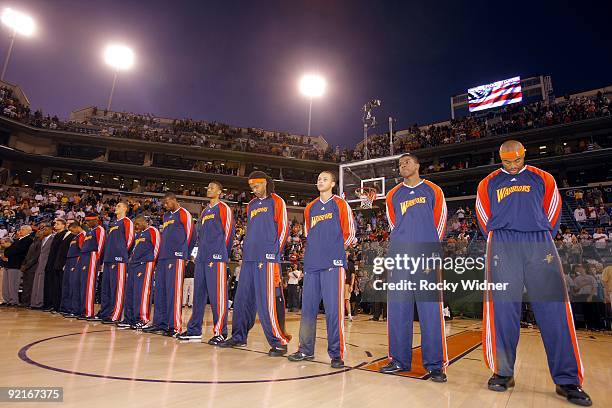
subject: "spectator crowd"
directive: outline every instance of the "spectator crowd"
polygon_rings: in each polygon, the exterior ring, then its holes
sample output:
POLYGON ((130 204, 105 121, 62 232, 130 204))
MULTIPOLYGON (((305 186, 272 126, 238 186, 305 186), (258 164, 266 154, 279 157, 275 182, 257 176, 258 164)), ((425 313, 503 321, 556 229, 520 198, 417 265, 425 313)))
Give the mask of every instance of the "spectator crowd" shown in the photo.
MULTIPOLYGON (((364 144, 351 149, 337 147, 324 149, 311 138, 301 135, 294 135, 284 132, 267 131, 262 129, 237 127, 217 122, 198 121, 191 119, 164 121, 150 114, 120 113, 94 110, 93 115, 84 122, 62 121, 56 116, 44 115, 39 109, 32 113, 29 107, 21 105, 9 88, 3 86, 0 90, 0 112, 5 116, 39 128, 85 133, 94 135, 125 138, 164 143, 173 143, 215 149, 249 152, 304 159, 338 162, 360 161, 365 158, 364 144)), ((610 99, 599 91, 594 97, 567 97, 563 100, 552 103, 515 104, 474 116, 453 119, 444 124, 427 126, 411 125, 402 136, 394 138, 394 152, 404 152, 502 135, 514 132, 574 122, 599 117, 609 116, 612 108, 610 99)), ((390 156, 389 134, 378 134, 367 138, 368 158, 390 156)), ((469 167, 469 163, 460 162, 447 164, 458 168, 469 167)))
MULTIPOLYGON (((56 219, 64 219, 69 226, 72 221, 82 223, 86 213, 99 213, 102 226, 107 229, 114 216, 114 207, 120 200, 128 203, 128 217, 132 218, 140 214, 146 215, 154 226, 159 224, 164 211, 159 198, 136 196, 106 196, 100 192, 83 191, 75 193, 2 187, 0 191, 0 244, 5 270, 21 270, 23 292, 21 302, 27 301, 29 306, 37 308, 41 305, 41 273, 45 270, 36 267, 43 241, 51 238, 56 219), (30 254, 29 246, 36 245, 30 254)), ((609 329, 610 300, 605 296, 612 291, 612 271, 607 260, 611 258, 612 229, 597 228, 592 235, 585 228, 578 234, 573 234, 570 228, 564 226, 554 239, 563 265, 568 292, 579 323, 589 330, 609 329)), ((387 252, 389 228, 384 210, 375 208, 367 211, 355 211, 357 234, 357 245, 349 250, 347 280, 350 284, 350 308, 353 316, 362 313, 371 314, 373 320, 385 319, 385 302, 373 294, 373 280, 381 278, 372 273, 373 259, 387 252)), ((444 248, 446 256, 465 255, 472 252, 484 254, 484 240, 478 229, 473 209, 468 206, 450 207, 444 248)), ((295 217, 291 223, 289 236, 284 250, 283 281, 288 309, 299 311, 302 280, 305 243, 303 224, 295 217)), ((231 300, 238 280, 242 255, 242 246, 246 230, 245 205, 231 204, 237 226, 230 258, 233 265, 229 286, 231 300)), ((20 277, 5 273, 3 278, 7 285, 20 277)), ((184 299, 193 299, 187 292, 184 299)))
MULTIPOLYGON (((539 102, 531 104, 517 104, 509 105, 504 108, 475 116, 470 116, 454 119, 445 124, 440 125, 422 126, 415 124, 409 128, 406 134, 394 140, 394 152, 402 152, 434 147, 442 145, 453 144, 521 131, 574 122, 599 117, 610 116, 612 108, 610 99, 599 92, 594 98, 582 97, 571 98, 567 97, 562 101, 550 104, 539 102)), ((390 155, 389 134, 372 135, 368 140, 368 158, 386 157, 390 155)), ((352 156, 346 155, 347 161, 354 160, 360 160, 365 157, 363 145, 355 149, 352 156)))

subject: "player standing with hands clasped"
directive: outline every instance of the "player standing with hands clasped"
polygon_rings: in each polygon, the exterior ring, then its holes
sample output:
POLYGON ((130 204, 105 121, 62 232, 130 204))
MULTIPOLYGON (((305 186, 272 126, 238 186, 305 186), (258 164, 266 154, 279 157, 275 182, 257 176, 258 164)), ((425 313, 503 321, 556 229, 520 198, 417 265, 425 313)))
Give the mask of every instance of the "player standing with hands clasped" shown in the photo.
POLYGON ((226 341, 227 335, 228 294, 227 283, 227 266, 235 232, 235 227, 232 210, 227 204, 220 200, 220 196, 223 190, 222 184, 217 181, 211 181, 207 189, 207 197, 211 200, 202 213, 196 229, 198 253, 195 262, 195 285, 193 311, 186 331, 179 336, 178 340, 202 340, 202 325, 205 307, 210 300, 213 317, 213 336, 207 343, 211 345, 218 345, 226 341))
POLYGON ((346 248, 356 243, 355 224, 351 208, 345 200, 331 192, 336 183, 335 175, 326 170, 318 175, 317 186, 321 196, 306 206, 304 213, 304 231, 307 238, 304 259, 304 275, 301 319, 298 351, 287 357, 291 361, 313 360, 316 332, 316 320, 320 302, 323 298, 327 328, 328 348, 332 368, 344 368, 345 340, 344 332, 345 294, 345 269, 347 265, 346 248))
POLYGON ((292 337, 285 332, 285 304, 281 282, 280 265, 280 258, 288 236, 288 226, 286 205, 283 199, 275 193, 273 180, 262 171, 254 171, 249 175, 248 183, 255 196, 247 206, 247 227, 243 247, 243 259, 238 288, 235 297, 232 327, 232 337, 226 341, 218 343, 218 347, 242 347, 246 345, 248 333, 254 324, 257 313, 267 340, 271 347, 268 353, 269 357, 281 357, 287 353, 287 345, 292 337))
MULTIPOLYGON (((388 257, 395 257, 391 254, 402 254, 417 257, 424 253, 440 253, 445 232, 447 209, 444 195, 440 187, 430 181, 421 179, 419 172, 420 166, 418 158, 412 154, 404 154, 399 159, 399 171, 404 180, 386 194, 386 208, 391 231, 388 257)), ((388 296, 388 309, 389 363, 381 368, 380 372, 388 374, 410 370, 412 363, 412 351, 414 308, 415 302, 418 311, 420 327, 423 365, 429 371, 429 379, 435 382, 447 382, 446 372, 448 360, 443 313, 442 291, 405 290, 403 291, 389 291, 388 296)), ((433 271, 422 267, 413 271, 397 268, 389 272, 389 281, 394 282, 426 280, 433 283, 442 281, 440 271, 433 271)))
POLYGON ((486 364, 494 372, 488 383, 488 389, 495 391, 505 391, 514 385, 514 366, 520 331, 520 318, 523 289, 527 289, 533 311, 541 333, 548 359, 549 368, 556 386, 556 392, 572 403, 588 407, 593 403, 587 393, 582 389, 583 371, 570 303, 568 299, 561 263, 552 238, 558 230, 561 217, 561 198, 555 180, 551 174, 532 166, 524 164, 525 149, 519 141, 510 140, 503 143, 500 148, 502 167, 489 174, 478 186, 476 205, 478 223, 487 240, 486 261, 486 281, 508 283, 508 291, 485 291, 483 306, 483 347, 486 364))

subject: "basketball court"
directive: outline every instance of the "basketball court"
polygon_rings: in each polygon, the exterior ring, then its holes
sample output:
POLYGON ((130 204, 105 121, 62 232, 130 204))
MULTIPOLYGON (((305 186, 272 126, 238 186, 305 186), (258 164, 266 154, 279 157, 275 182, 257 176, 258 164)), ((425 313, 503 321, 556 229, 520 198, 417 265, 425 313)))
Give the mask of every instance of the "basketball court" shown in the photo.
MULTIPOLYGON (((0 323, 4 329, 1 335, 2 386, 63 387, 63 407, 83 406, 85 400, 88 407, 128 406, 143 407, 159 406, 188 407, 199 406, 222 407, 334 407, 343 406, 376 407, 404 405, 419 407, 461 406, 492 407, 551 407, 572 405, 555 394, 539 332, 533 329, 522 329, 516 366, 516 387, 504 393, 490 392, 485 385, 490 375, 482 360, 480 321, 456 319, 446 323, 446 331, 449 354, 448 383, 440 384, 429 381, 419 361, 420 329, 415 322, 413 371, 399 375, 378 374, 377 368, 385 363, 387 352, 386 322, 369 321, 366 315, 358 315, 353 322, 345 321, 347 352, 345 370, 335 370, 330 367, 326 349, 324 317, 320 315, 317 326, 317 345, 315 362, 293 363, 284 358, 267 357, 268 345, 258 322, 251 332, 245 349, 221 349, 202 342, 181 342, 176 339, 129 330, 120 330, 113 326, 76 320, 41 312, 14 308, 3 308, 0 312, 0 323)), ((612 336, 579 331, 578 336, 586 373, 584 386, 597 406, 606 406, 611 400, 612 373, 609 366, 612 356, 612 336)), ((288 351, 296 351, 300 314, 288 313, 287 329, 293 336, 288 351)), ((211 335, 212 317, 207 309, 203 338, 205 342, 211 335)), ((185 308, 183 318, 185 323, 189 317, 190 309, 185 308)), ((20 403, 24 407, 41 404, 20 403)))

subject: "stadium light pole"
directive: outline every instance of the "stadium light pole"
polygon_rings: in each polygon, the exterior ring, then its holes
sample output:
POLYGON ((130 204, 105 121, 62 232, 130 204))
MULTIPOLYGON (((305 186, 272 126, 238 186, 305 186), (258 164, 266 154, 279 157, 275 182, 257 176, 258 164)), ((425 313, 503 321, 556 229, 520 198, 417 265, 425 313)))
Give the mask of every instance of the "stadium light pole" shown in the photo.
POLYGON ((369 155, 368 144, 368 130, 377 126, 376 118, 372 114, 373 109, 381 106, 381 101, 378 99, 372 99, 362 107, 363 115, 362 120, 363 124, 364 140, 363 144, 364 150, 364 159, 367 160, 369 155))
POLYGON ((134 52, 129 48, 122 45, 110 45, 105 49, 104 56, 105 61, 110 67, 114 68, 114 73, 112 86, 107 105, 107 111, 110 111, 111 106, 119 70, 128 70, 133 66, 134 60, 134 52))
POLYGON ((311 128, 312 108, 313 98, 317 97, 321 97, 324 93, 326 88, 326 80, 322 77, 318 75, 307 74, 302 77, 299 82, 299 88, 301 93, 309 99, 308 131, 308 136, 312 135, 311 134, 311 128))
POLYGON ((35 27, 34 21, 30 16, 7 7, 2 13, 1 20, 3 24, 10 28, 11 32, 10 37, 10 44, 4 63, 0 79, 3 82, 5 75, 12 52, 16 36, 18 34, 28 37, 34 35, 35 27))

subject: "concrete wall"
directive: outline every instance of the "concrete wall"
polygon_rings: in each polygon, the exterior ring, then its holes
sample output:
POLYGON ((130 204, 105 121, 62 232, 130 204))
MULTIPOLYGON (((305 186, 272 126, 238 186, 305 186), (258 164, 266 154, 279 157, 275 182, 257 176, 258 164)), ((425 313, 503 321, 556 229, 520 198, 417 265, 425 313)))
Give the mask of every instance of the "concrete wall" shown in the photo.
POLYGON ((14 133, 10 136, 8 146, 10 147, 30 154, 47 155, 57 155, 57 146, 53 143, 49 143, 49 140, 45 138, 41 138, 23 133, 14 133))

